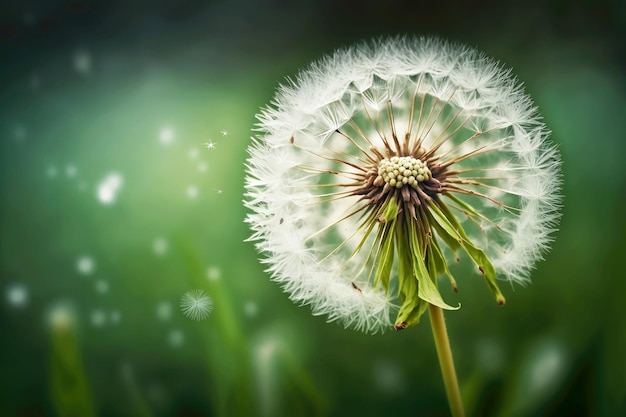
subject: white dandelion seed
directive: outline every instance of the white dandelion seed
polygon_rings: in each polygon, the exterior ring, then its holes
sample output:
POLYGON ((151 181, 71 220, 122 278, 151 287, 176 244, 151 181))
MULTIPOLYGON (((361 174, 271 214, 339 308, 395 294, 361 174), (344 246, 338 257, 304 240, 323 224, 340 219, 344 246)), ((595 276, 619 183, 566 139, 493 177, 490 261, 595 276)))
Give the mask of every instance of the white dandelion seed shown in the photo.
POLYGON ((215 143, 210 140, 207 143, 206 141, 204 145, 208 150, 212 151, 215 150, 216 146, 216 143, 215 143))
POLYGON ((429 38, 395 38, 357 45, 317 61, 279 89, 271 105, 260 111, 257 135, 248 151, 245 205, 252 211, 247 217, 257 249, 262 253, 272 279, 279 283, 296 303, 310 305, 314 313, 366 332, 375 332, 393 324, 397 330, 416 324, 428 304, 452 310, 438 291, 437 278, 446 275, 455 290, 457 286, 447 265, 465 251, 499 303, 505 303, 496 278, 522 283, 528 282, 530 271, 547 250, 559 218, 560 194, 560 157, 548 140, 549 134, 532 102, 510 71, 473 49, 429 38))
POLYGON ((229 135, 231 133, 228 130, 224 129, 219 132, 225 137, 229 135))
POLYGON ((189 318, 197 321, 205 319, 212 313, 213 307, 213 300, 203 291, 199 289, 191 290, 184 294, 181 300, 180 306, 183 313, 185 315, 189 318))

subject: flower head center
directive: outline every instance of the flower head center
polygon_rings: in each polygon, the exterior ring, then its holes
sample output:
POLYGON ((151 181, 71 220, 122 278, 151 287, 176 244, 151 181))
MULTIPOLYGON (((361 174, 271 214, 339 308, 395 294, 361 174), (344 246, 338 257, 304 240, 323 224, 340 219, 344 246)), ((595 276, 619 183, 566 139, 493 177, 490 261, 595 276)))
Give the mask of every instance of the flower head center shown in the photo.
POLYGON ((417 188, 418 183, 429 180, 432 176, 427 164, 419 159, 409 156, 399 157, 395 156, 388 159, 384 158, 378 163, 378 175, 377 182, 381 183, 380 179, 392 187, 401 188, 406 185, 417 188))

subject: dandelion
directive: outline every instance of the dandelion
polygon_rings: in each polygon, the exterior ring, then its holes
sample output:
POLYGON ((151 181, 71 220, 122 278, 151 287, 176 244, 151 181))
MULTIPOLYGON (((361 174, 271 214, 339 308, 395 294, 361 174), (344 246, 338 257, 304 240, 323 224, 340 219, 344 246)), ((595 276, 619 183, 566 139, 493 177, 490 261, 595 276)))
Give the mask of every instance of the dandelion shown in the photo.
POLYGON ((196 289, 186 292, 181 299, 180 307, 183 313, 184 314, 191 319, 197 321, 205 319, 210 315, 213 309, 213 300, 203 291, 199 289, 196 289))
POLYGON ((207 143, 206 141, 204 145, 208 150, 212 151, 215 150, 216 146, 216 143, 215 143, 210 140, 207 143))
POLYGON ((231 133, 228 130, 224 129, 222 130, 220 131, 222 132, 220 132, 223 137, 225 137, 229 135, 231 133))
POLYGON ((510 71, 473 49, 429 38, 393 38, 357 45, 317 61, 278 89, 275 100, 258 115, 258 133, 248 151, 245 205, 252 211, 247 217, 257 249, 264 254, 272 279, 279 283, 296 303, 310 305, 314 314, 356 329, 373 333, 392 325, 397 331, 416 324, 428 308, 440 353, 446 349, 439 342, 447 344, 442 309, 458 309, 445 301, 439 290, 439 277, 446 277, 454 290, 458 288, 449 265, 460 260, 472 263, 499 305, 506 301, 497 283, 502 280, 524 284, 529 281, 529 273, 548 248, 559 217, 560 195, 560 158, 548 139, 549 134, 532 102, 510 71))

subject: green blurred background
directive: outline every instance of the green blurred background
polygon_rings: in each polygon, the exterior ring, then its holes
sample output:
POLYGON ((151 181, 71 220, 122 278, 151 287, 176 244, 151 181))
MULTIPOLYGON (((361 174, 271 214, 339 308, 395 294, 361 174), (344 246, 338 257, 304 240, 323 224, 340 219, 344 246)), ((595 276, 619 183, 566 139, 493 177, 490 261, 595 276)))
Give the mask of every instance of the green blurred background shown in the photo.
POLYGON ((504 286, 507 306, 497 307, 479 277, 469 272, 459 282, 459 294, 444 293, 451 304, 462 302, 462 310, 446 314, 468 416, 626 416, 626 333, 624 253, 626 246, 624 213, 626 182, 626 79, 625 70, 626 8, 623 1, 477 2, 309 1, 293 4, 278 1, 184 2, 100 2, 51 0, 0 5, 0 335, 0 416, 415 416, 446 416, 448 410, 428 321, 403 332, 369 336, 345 329, 292 304, 263 271, 248 235, 242 203, 244 163, 257 110, 270 100, 278 83, 312 60, 337 48, 371 36, 402 34, 435 35, 474 46, 510 66, 536 102, 563 156, 565 205, 560 230, 552 250, 534 272, 532 286, 504 286), (179 308, 180 296, 197 287, 214 300, 213 315, 197 323, 184 317, 179 308))

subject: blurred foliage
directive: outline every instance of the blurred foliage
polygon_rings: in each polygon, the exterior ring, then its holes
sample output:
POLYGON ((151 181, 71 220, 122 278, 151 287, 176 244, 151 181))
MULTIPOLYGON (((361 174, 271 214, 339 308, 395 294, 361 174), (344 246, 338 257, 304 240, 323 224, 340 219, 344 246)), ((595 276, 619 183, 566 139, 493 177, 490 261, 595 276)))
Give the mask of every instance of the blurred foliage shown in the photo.
POLYGON ((444 298, 463 308, 446 316, 468 414, 491 416, 626 416, 625 368, 626 318, 620 301, 626 291, 622 256, 626 248, 625 193, 626 78, 623 64, 626 14, 623 2, 502 2, 462 3, 305 1, 293 5, 240 1, 226 2, 16 2, 0 5, 0 284, 3 292, 0 328, 2 334, 0 416, 78 415, 153 416, 307 415, 447 415, 447 405, 427 320, 404 332, 369 336, 345 330, 292 304, 263 271, 248 237, 242 204, 244 163, 256 111, 269 101, 278 83, 314 58, 365 37, 402 33, 433 34, 475 46, 513 68, 538 106, 563 156, 565 202, 561 227, 552 250, 533 274, 533 284, 525 288, 502 285, 508 305, 498 308, 478 275, 458 265, 458 295, 444 289, 444 298), (213 315, 200 323, 187 320, 178 309, 181 295, 193 288, 202 289, 214 299, 213 315), (72 305, 71 327, 62 334, 54 330, 48 318, 58 304, 72 305))

